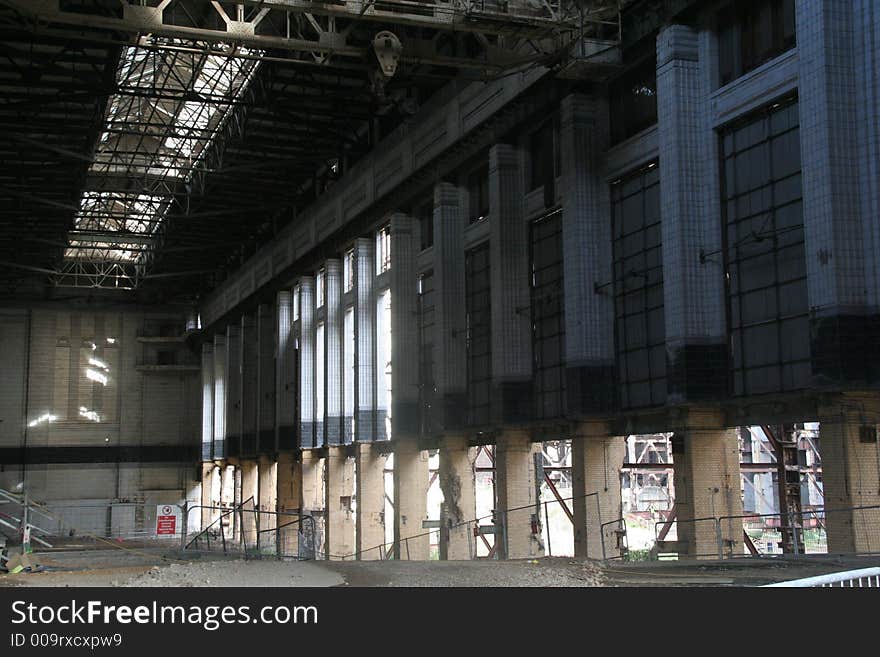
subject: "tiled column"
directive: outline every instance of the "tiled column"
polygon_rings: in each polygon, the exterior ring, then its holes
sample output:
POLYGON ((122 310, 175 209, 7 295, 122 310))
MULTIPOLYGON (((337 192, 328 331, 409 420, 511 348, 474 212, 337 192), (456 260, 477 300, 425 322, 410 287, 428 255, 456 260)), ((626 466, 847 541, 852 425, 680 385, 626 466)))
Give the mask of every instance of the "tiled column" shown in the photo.
POLYGON ((880 269, 876 265, 877 249, 880 245, 878 176, 880 149, 878 121, 878 80, 880 7, 869 0, 835 3, 818 0, 803 0, 796 3, 800 133, 804 233, 814 375, 829 383, 877 383, 880 379, 880 342, 875 338, 880 327, 880 269))
POLYGON ((476 448, 470 448, 466 436, 443 436, 439 453, 439 478, 444 500, 441 505, 440 560, 472 560, 474 551, 473 521, 476 516, 476 496, 474 463, 476 458, 476 448))
POLYGON ((351 558, 355 551, 355 520, 352 507, 354 488, 354 460, 347 457, 343 447, 328 447, 326 465, 325 542, 327 559, 351 558))
POLYGON ((202 397, 202 419, 201 442, 201 458, 202 462, 209 461, 213 458, 214 412, 214 356, 212 343, 203 343, 201 357, 202 397))
POLYGON ((608 284, 612 279, 612 246, 609 191, 601 169, 608 141, 606 100, 574 93, 562 101, 560 135, 562 168, 561 191, 563 212, 562 225, 564 281, 566 389, 568 413, 574 416, 612 410, 615 400, 614 307, 608 284))
POLYGON ((240 416, 241 456, 251 457, 256 455, 257 413, 257 332, 256 323, 253 317, 244 314, 241 320, 241 367, 240 371, 241 381, 241 411, 240 416))
POLYGON ((727 393, 727 352, 723 273, 716 259, 701 259, 701 253, 718 253, 722 247, 721 220, 708 221, 706 217, 718 217, 719 199, 718 149, 717 138, 709 121, 707 102, 711 89, 707 63, 699 57, 707 51, 699 47, 697 31, 685 25, 670 25, 661 30, 657 40, 658 141, 659 146, 665 330, 668 359, 668 399, 673 402, 696 401, 721 398, 727 393))
POLYGON ((301 333, 299 355, 300 369, 299 392, 300 401, 299 405, 300 417, 300 446, 305 449, 315 447, 315 319, 315 281, 313 277, 302 277, 300 281, 300 329, 301 333))
MULTIPOLYGON (((276 462, 270 456, 262 455, 258 461, 258 498, 260 514, 260 529, 271 529, 276 526, 277 492, 277 469, 276 462)), ((265 541, 261 539, 262 548, 274 548, 274 545, 264 545, 265 541)), ((268 534, 269 538, 274 540, 274 534, 268 534)))
POLYGON ((355 353, 356 391, 355 441, 374 441, 377 435, 376 416, 376 383, 375 350, 376 346, 375 325, 375 298, 374 291, 375 269, 375 247, 372 240, 363 238, 355 239, 354 252, 355 274, 355 331, 356 349, 355 353))
POLYGON ((276 395, 275 415, 276 449, 285 450, 295 448, 296 426, 296 400, 298 392, 296 377, 294 340, 291 332, 292 322, 292 294, 288 291, 280 291, 277 296, 276 307, 276 381, 275 385, 276 395))
POLYGON ((325 411, 325 433, 328 445, 339 445, 343 443, 342 415, 342 334, 343 330, 341 301, 342 293, 342 280, 341 263, 337 258, 325 261, 326 290, 325 295, 325 309, 326 315, 324 335, 325 339, 326 384, 325 411))
POLYGON ((275 434, 276 396, 275 391, 276 371, 275 348, 276 315, 273 306, 262 304, 258 307, 257 316, 257 373, 256 377, 257 387, 257 453, 272 453, 276 452, 275 434))
POLYGON ((672 439, 677 533, 680 551, 698 559, 743 554, 743 539, 742 518, 725 518, 742 515, 742 506, 738 440, 736 429, 724 427, 724 419, 717 410, 688 409, 686 426, 675 434, 672 439), (718 533, 714 518, 723 518, 718 533))
POLYGON ((226 433, 226 423, 227 411, 226 406, 228 393, 226 383, 227 369, 226 365, 227 351, 225 335, 214 335, 213 366, 214 381, 213 390, 213 457, 218 459, 225 458, 227 454, 225 439, 226 433))
POLYGON ((392 403, 391 407, 392 435, 395 440, 416 436, 419 431, 419 407, 418 368, 414 364, 418 363, 419 355, 418 322, 418 295, 412 218, 402 213, 394 213, 390 219, 392 264, 390 273, 392 356, 392 403))
POLYGON ((435 377, 438 407, 437 414, 441 425, 447 429, 461 428, 465 420, 464 410, 467 406, 466 353, 465 280, 463 229, 465 220, 458 186, 442 182, 435 185, 434 198, 434 263, 436 340, 435 345, 435 377))
POLYGON ((845 394, 820 407, 820 445, 822 461, 822 474, 828 547, 828 553, 877 553, 880 549, 880 508, 858 509, 853 507, 878 507, 880 503, 880 453, 877 442, 877 425, 880 418, 880 394, 845 394))
POLYGON ((302 464, 296 460, 293 452, 287 451, 279 453, 276 467, 277 481, 276 487, 277 497, 276 508, 279 514, 278 521, 280 528, 278 534, 278 541, 281 554, 285 556, 298 556, 298 531, 300 527, 298 524, 289 524, 297 520, 296 514, 302 510, 302 464))
POLYGON ((524 189, 519 154, 515 147, 507 144, 497 144, 491 147, 489 154, 489 191, 491 214, 490 260, 491 264, 491 324, 494 328, 492 339, 493 418, 500 423, 524 421, 532 418, 532 347, 529 275, 529 244, 528 225, 524 220, 524 189))
POLYGON ((574 540, 575 556, 582 558, 601 559, 621 556, 621 545, 618 532, 619 525, 607 525, 603 532, 602 524, 622 517, 620 474, 626 452, 625 438, 611 436, 608 422, 585 422, 578 425, 572 440, 572 507, 574 518, 574 540))
POLYGON ((238 457, 241 453, 241 413, 242 409, 241 376, 241 324, 231 324, 227 327, 226 342, 226 361, 225 365, 226 397, 225 409, 226 413, 225 427, 226 431, 225 442, 227 455, 231 457, 238 457))
POLYGON ((427 516, 428 461, 426 452, 420 451, 414 440, 395 443, 394 464, 394 516, 395 558, 407 560, 427 560, 429 556, 429 536, 421 523, 427 516))
POLYGON ((535 455, 540 453, 540 443, 532 443, 528 432, 517 430, 507 430, 500 435, 496 444, 496 481, 497 515, 500 527, 496 526, 496 532, 501 531, 500 538, 496 533, 496 540, 500 540, 503 556, 509 559, 518 559, 543 556, 544 548, 541 539, 541 528, 542 520, 539 511, 538 483, 536 479, 535 455))
POLYGON ((383 558, 385 543, 385 455, 379 452, 373 445, 365 443, 356 445, 356 475, 357 503, 356 534, 358 560, 377 560, 383 558))

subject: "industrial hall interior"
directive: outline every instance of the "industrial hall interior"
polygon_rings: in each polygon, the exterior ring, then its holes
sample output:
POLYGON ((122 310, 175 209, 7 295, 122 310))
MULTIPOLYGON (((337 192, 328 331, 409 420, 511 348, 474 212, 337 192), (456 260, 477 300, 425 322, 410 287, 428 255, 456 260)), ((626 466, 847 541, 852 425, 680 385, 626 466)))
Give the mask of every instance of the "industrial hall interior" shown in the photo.
POLYGON ((0 585, 109 583, 136 586, 402 585, 541 586, 841 584, 880 586, 880 2, 860 0, 0 0, 0 585))

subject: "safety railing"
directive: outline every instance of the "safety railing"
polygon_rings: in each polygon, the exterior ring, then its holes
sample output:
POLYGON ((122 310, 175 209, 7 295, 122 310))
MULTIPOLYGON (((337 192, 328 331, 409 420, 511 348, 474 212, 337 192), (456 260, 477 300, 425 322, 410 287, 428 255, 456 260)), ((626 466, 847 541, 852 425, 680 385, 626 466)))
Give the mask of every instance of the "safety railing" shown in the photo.
POLYGON ((312 515, 302 513, 298 510, 280 511, 270 511, 259 509, 252 497, 235 506, 187 505, 184 511, 187 526, 201 526, 200 530, 181 536, 181 549, 185 552, 211 552, 251 559, 269 557, 308 560, 315 558, 315 520, 312 515))
MULTIPOLYGON (((563 497, 505 509, 496 509, 490 513, 440 527, 441 536, 455 530, 467 529, 470 558, 477 559, 477 541, 484 541, 488 552, 487 559, 499 559, 503 556, 512 519, 518 526, 529 524, 532 538, 540 544, 540 549, 550 556, 552 546, 543 545, 541 519, 548 517, 548 505, 558 504, 563 505, 576 499, 595 498, 595 521, 600 528, 601 554, 611 556, 611 551, 619 549, 617 541, 618 530, 612 528, 619 525, 621 518, 603 524, 598 491, 581 496, 563 497), (614 537, 615 544, 610 542, 609 536, 614 537), (493 541, 488 541, 487 536, 493 536, 493 541)), ((426 531, 345 554, 328 554, 329 558, 341 560, 365 559, 381 560, 396 559, 424 559, 425 544, 436 529, 426 531)), ((586 502, 588 517, 592 514, 591 503, 586 502)), ((587 521, 592 524, 594 519, 590 516, 587 521)))
POLYGON ((720 559, 782 555, 798 557, 814 554, 880 554, 880 504, 848 507, 805 509, 796 513, 743 514, 689 519, 660 520, 655 523, 655 544, 651 550, 654 558, 677 558, 720 559))
POLYGON ((815 587, 860 588, 880 588, 880 567, 867 568, 840 572, 764 585, 764 587, 779 587, 783 588, 792 587, 800 588, 815 587))

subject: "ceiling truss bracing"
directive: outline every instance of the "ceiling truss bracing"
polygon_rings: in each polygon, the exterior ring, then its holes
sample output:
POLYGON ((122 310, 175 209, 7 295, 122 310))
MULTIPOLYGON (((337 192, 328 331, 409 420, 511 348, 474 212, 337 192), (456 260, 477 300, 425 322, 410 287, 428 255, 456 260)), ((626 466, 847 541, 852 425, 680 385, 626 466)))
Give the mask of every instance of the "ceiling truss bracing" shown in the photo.
MULTIPOLYGON (((109 279, 112 287, 137 287, 153 260, 154 251, 161 241, 166 216, 174 200, 175 187, 190 185, 194 174, 217 139, 257 68, 258 62, 212 52, 211 47, 195 52, 162 48, 182 44, 178 41, 144 36, 139 45, 124 48, 118 67, 114 92, 109 98, 103 125, 88 172, 88 182, 95 183, 102 179, 115 181, 119 189, 84 189, 59 274, 53 278, 56 285, 81 287, 83 282, 103 287, 109 279), (121 278, 113 281, 114 272, 121 278)), ((197 49, 198 43, 185 44, 197 49)))
POLYGON ((306 63, 367 68, 366 56, 374 36, 383 29, 395 30, 403 43, 399 58, 402 65, 431 64, 458 68, 497 71, 539 55, 551 55, 570 46, 581 38, 614 42, 618 41, 620 0, 458 0, 430 2, 419 0, 338 0, 328 3, 305 0, 245 0, 238 2, 200 0, 2 0, 28 18, 43 24, 85 25, 128 33, 147 33, 175 38, 236 43, 256 49, 282 51, 285 57, 306 63))
POLYGON ((22 36, 21 44, 4 42, 0 48, 19 47, 7 67, 0 49, 0 89, 11 93, 0 104, 0 120, 14 112, 13 132, 0 141, 0 157, 11 164, 21 161, 33 165, 15 179, 0 177, 0 192, 19 225, 34 225, 25 233, 41 258, 32 262, 13 253, 0 256, 0 275, 9 274, 3 265, 48 272, 55 286, 133 288, 172 276, 200 276, 187 285, 192 290, 213 286, 344 173, 385 135, 451 78, 486 79, 531 67, 552 65, 572 54, 596 53, 597 70, 608 62, 601 57, 619 41, 619 1, 615 0, 491 0, 426 3, 402 0, 320 3, 303 0, 259 0, 234 3, 205 0, 0 0, 0 27, 22 36), (392 30, 401 42, 393 75, 384 70, 374 39, 381 30, 392 30), (53 84, 42 97, 37 87, 50 78, 53 84), (14 79, 12 88, 2 88, 5 72, 14 79))

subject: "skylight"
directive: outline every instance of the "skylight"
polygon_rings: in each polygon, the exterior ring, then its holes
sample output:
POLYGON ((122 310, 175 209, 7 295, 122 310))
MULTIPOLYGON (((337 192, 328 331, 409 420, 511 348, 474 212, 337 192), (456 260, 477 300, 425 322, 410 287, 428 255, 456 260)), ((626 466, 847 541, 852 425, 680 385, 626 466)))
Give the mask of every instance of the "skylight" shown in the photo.
POLYGON ((89 170, 90 189, 83 192, 65 255, 65 272, 78 287, 83 276, 91 286, 136 287, 157 241, 178 184, 188 184, 253 77, 259 62, 251 57, 261 53, 224 44, 211 44, 173 39, 144 38, 139 45, 125 48, 116 74, 116 93, 109 98, 103 128, 89 170))

